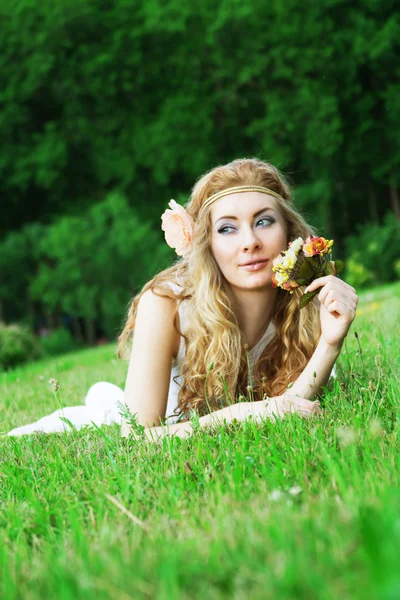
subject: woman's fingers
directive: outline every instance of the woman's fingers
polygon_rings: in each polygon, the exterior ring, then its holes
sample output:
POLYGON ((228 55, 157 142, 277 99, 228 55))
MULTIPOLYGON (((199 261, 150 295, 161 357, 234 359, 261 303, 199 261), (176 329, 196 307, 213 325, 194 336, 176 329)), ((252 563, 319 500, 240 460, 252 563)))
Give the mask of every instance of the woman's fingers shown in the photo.
POLYGON ((356 307, 349 309, 347 305, 346 305, 341 302, 335 300, 330 303, 326 308, 328 312, 334 315, 335 314, 342 317, 342 320, 345 321, 351 322, 354 320, 356 312, 356 307))
POLYGON ((351 286, 336 276, 332 275, 328 275, 316 279, 310 284, 309 284, 305 290, 305 292, 311 292, 323 286, 325 287, 328 285, 333 285, 333 284, 339 288, 341 288, 347 292, 352 294, 356 296, 356 290, 351 286))
POLYGON ((284 418, 284 414, 293 414, 295 413, 302 417, 309 418, 309 417, 323 414, 323 412, 318 401, 312 401, 293 395, 285 394, 282 396, 275 397, 269 399, 266 409, 267 415, 274 420, 274 417, 284 418))
POLYGON ((292 413, 296 413, 302 416, 308 417, 317 414, 321 414, 322 410, 320 407, 319 401, 312 401, 293 395, 286 394, 283 400, 285 407, 286 412, 292 413))
POLYGON ((328 309, 331 303, 337 301, 342 303, 349 310, 355 312, 357 306, 358 300, 351 294, 346 294, 339 290, 335 289, 330 289, 325 292, 325 287, 320 294, 318 298, 323 305, 328 309), (322 296, 323 291, 324 295, 322 296))

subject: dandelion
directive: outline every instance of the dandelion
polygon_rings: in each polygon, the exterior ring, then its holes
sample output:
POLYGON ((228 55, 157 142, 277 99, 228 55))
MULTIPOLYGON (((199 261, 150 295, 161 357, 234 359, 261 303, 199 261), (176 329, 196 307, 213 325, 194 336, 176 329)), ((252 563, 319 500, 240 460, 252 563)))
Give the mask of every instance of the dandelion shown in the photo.
POLYGON ((382 424, 379 418, 376 417, 371 420, 370 425, 370 433, 372 437, 379 437, 383 434, 383 429, 382 424))
POLYGON ((338 438, 340 446, 344 448, 348 447, 356 441, 356 434, 353 428, 349 427, 341 426, 343 427, 339 427, 336 431, 336 434, 338 438))
POLYGON ((274 489, 269 495, 269 500, 275 502, 280 500, 283 499, 284 495, 282 491, 278 489, 274 489))

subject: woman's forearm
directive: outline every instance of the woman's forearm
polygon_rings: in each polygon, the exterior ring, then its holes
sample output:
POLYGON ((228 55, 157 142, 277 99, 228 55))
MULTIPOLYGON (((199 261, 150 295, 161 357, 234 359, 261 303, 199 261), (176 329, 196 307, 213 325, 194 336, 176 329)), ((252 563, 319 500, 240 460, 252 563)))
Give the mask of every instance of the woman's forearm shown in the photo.
MULTIPOLYGON (((200 427, 205 427, 209 425, 218 425, 226 423, 230 423, 235 419, 242 421, 246 419, 251 415, 257 417, 264 404, 261 400, 260 402, 242 402, 230 405, 199 418, 200 427)), ((193 429, 191 421, 182 422, 161 426, 146 428, 145 433, 149 439, 156 439, 165 435, 177 435, 181 437, 189 436, 193 433, 193 429)))
POLYGON ((331 346, 321 338, 313 354, 306 367, 290 389, 290 394, 311 400, 316 395, 320 393, 322 389, 327 383, 333 367, 340 353, 341 347, 331 346))

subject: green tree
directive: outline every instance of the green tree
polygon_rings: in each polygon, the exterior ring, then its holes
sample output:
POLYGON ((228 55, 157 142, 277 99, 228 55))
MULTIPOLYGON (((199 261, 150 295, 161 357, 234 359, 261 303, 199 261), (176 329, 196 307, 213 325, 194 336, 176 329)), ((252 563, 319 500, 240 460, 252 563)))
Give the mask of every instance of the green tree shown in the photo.
POLYGON ((139 289, 152 274, 167 265, 169 251, 159 234, 154 233, 149 225, 133 212, 122 194, 115 192, 108 195, 105 201, 95 205, 80 216, 66 216, 49 226, 39 246, 40 260, 38 273, 30 288, 32 298, 39 300, 53 313, 66 312, 73 318, 73 324, 77 333, 77 317, 85 318, 85 337, 88 344, 93 344, 95 337, 95 320, 99 320, 107 334, 114 337, 120 327, 129 297, 139 289))

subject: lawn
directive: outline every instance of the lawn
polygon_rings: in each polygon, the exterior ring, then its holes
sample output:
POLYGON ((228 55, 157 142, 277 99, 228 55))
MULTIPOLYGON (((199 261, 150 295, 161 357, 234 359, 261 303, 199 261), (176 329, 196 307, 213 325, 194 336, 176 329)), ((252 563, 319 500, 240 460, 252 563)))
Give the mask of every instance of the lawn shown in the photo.
MULTIPOLYGON (((233 425, 196 433, 191 439, 165 438, 161 444, 119 438, 119 426, 76 431, 71 433, 13 438, 4 435, 0 441, 0 543, 0 599, 116 599, 257 599, 288 598, 327 599, 348 598, 393 600, 400 598, 400 521, 399 458, 400 283, 362 293, 358 313, 338 363, 338 378, 323 395, 324 416, 307 421, 293 415, 275 423, 233 425)), ((81 404, 89 387, 97 381, 108 381, 124 387, 127 365, 116 359, 114 344, 34 363, 0 375, 1 429, 3 433, 55 410, 60 402, 66 405, 81 404), (56 378, 61 386, 55 395, 47 380, 56 378)))

